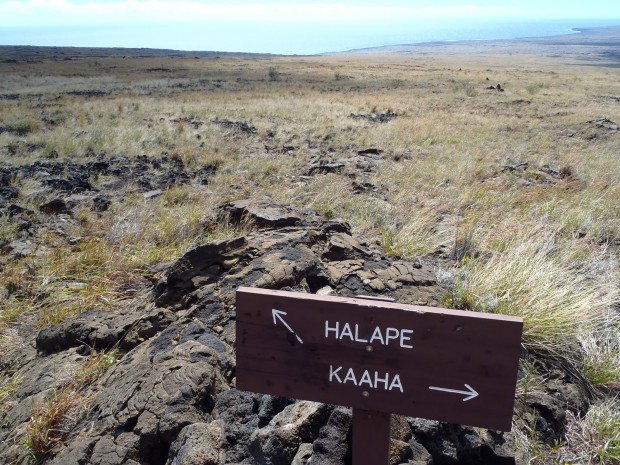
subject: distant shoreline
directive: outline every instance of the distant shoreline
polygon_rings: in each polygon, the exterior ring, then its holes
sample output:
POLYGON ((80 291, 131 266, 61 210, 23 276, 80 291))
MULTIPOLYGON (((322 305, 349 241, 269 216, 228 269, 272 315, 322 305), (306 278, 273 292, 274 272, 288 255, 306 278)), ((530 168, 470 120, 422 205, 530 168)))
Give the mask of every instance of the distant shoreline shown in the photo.
POLYGON ((489 44, 517 44, 522 42, 528 44, 541 42, 550 43, 564 42, 568 41, 573 42, 578 42, 589 45, 598 42, 604 37, 620 45, 620 24, 616 26, 596 27, 576 27, 572 28, 572 33, 546 36, 515 38, 513 39, 478 39, 474 40, 470 39, 443 41, 438 41, 418 42, 407 44, 388 45, 375 47, 368 47, 338 52, 327 52, 320 55, 334 55, 354 53, 362 53, 368 51, 389 51, 406 47, 428 47, 458 45, 489 44))
POLYGON ((129 58, 155 58, 160 57, 193 59, 213 59, 229 57, 235 57, 251 59, 265 59, 281 57, 310 57, 356 55, 428 54, 449 55, 528 54, 570 59, 586 64, 620 67, 620 25, 600 27, 574 27, 572 33, 548 36, 511 39, 492 39, 441 41, 434 41, 397 45, 390 45, 316 54, 276 54, 243 52, 195 51, 149 48, 91 47, 32 46, 28 45, 0 45, 0 63, 29 62, 39 61, 43 59, 65 61, 77 59, 114 57, 129 58))
POLYGON ((611 27, 587 28, 576 27, 574 33, 549 36, 512 39, 488 40, 467 40, 447 42, 431 42, 360 49, 328 54, 324 55, 334 56, 351 55, 355 56, 366 55, 425 55, 463 57, 513 57, 517 55, 527 55, 543 57, 573 64, 611 67, 620 69, 620 25, 611 27))

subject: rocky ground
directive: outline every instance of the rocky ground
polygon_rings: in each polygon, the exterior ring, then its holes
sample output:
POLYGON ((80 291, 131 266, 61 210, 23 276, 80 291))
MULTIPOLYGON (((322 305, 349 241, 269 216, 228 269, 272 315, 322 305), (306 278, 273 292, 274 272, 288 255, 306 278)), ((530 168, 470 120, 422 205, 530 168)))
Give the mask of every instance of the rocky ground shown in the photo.
MULTIPOLYGON (((20 383, 14 393, 14 403, 0 426, 0 463, 25 463, 30 460, 20 439, 32 415, 32 405, 53 394, 84 362, 91 349, 119 349, 120 362, 89 388, 89 408, 73 417, 67 438, 42 460, 46 464, 141 465, 268 464, 346 464, 351 462, 351 410, 340 407, 235 390, 235 289, 245 286, 347 296, 374 295, 422 305, 442 306, 447 289, 438 279, 433 264, 387 257, 378 246, 353 235, 348 223, 297 207, 248 198, 219 206, 223 218, 252 225, 248 233, 234 239, 198 245, 174 263, 162 264, 156 274, 140 283, 127 299, 107 309, 95 309, 33 333, 30 342, 9 352, 0 362, 1 370, 19 373, 20 383)), ((62 162, 52 159, 0 170, 0 210, 19 222, 18 238, 2 245, 5 261, 41 252, 43 231, 50 229, 76 243, 82 239, 65 233, 81 208, 107 215, 122 190, 153 199, 175 184, 207 185, 216 167, 188 169, 181 160, 167 156, 130 158, 91 154, 82 162, 62 162), (48 198, 35 209, 19 203, 27 187, 13 180, 35 180, 48 198), (106 183, 94 182, 104 176, 106 183)), ((514 433, 504 433, 413 418, 393 417, 390 464, 502 464, 524 464, 527 460, 514 433)), ((524 353, 523 363, 533 364, 546 377, 545 387, 528 388, 526 370, 521 370, 514 422, 535 432, 540 441, 552 445, 563 433, 567 411, 582 415, 587 409, 591 395, 581 382, 558 365, 524 353)), ((332 159, 327 155, 310 163, 304 176, 321 176, 327 173, 363 173, 382 161, 381 150, 371 149, 332 159)), ((514 164, 503 170, 520 175, 531 171, 527 165, 514 164)), ((358 179, 352 179, 362 190, 374 188, 358 179)), ((563 173, 539 173, 555 180, 563 173)), ((597 123, 612 131, 606 120, 597 123)))

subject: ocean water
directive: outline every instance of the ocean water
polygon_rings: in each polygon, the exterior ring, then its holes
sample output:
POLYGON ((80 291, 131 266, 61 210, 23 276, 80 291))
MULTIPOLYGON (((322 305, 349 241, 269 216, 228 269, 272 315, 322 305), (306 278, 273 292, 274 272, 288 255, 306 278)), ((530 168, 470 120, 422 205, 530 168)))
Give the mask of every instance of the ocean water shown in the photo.
POLYGON ((144 25, 108 27, 0 28, 0 45, 37 45, 103 47, 137 47, 185 50, 266 53, 298 55, 326 53, 381 46, 465 40, 486 40, 549 36, 574 33, 574 28, 613 26, 620 25, 619 19, 595 20, 536 20, 510 21, 506 20, 462 21, 430 21, 337 22, 333 21, 317 22, 251 22, 247 21, 144 25))

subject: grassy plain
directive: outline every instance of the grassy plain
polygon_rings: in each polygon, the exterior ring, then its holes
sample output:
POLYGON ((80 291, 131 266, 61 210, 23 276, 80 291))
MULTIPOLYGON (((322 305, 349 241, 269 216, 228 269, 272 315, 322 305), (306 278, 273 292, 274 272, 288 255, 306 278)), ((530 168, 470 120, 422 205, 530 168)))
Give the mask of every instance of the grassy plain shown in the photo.
MULTIPOLYGON (((430 48, 415 52, 369 53, 314 57, 262 57, 212 56, 205 58, 108 56, 67 59, 8 60, 0 65, 0 156, 3 166, 25 166, 40 160, 78 162, 98 156, 159 157, 165 154, 194 169, 214 167, 207 186, 187 185, 171 187, 162 196, 148 200, 132 191, 120 192, 107 215, 84 209, 72 218, 71 235, 82 239, 76 248, 49 227, 36 231, 37 253, 22 257, 11 256, 6 245, 19 238, 19 225, 6 211, 0 215, 0 243, 4 247, 0 272, 0 347, 26 343, 34 330, 94 307, 104 307, 125 298, 162 263, 172 261, 196 243, 239 234, 235 227, 218 221, 217 206, 234 199, 252 198, 312 208, 351 223, 354 234, 382 247, 386 254, 431 262, 448 288, 446 306, 517 315, 525 319, 524 350, 556 359, 589 383, 598 398, 585 418, 572 417, 565 440, 555 448, 537 448, 535 437, 522 433, 531 458, 539 463, 620 463, 620 408, 614 399, 620 388, 620 311, 618 289, 620 271, 620 128, 620 68, 590 65, 527 53, 447 53, 430 48), (383 162, 376 171, 363 176, 368 188, 358 190, 348 178, 337 173, 307 177, 307 168, 313 161, 345 159, 368 147, 382 150, 383 162), (245 122, 257 131, 248 134, 217 121, 245 122), (380 114, 396 114, 386 123, 372 119, 380 114)), ((21 190, 15 202, 36 212, 46 198, 37 179, 10 179, 21 190)), ((6 372, 0 380, 0 402, 5 402, 15 381, 6 372)), ((95 180, 101 187, 111 180, 95 180)))

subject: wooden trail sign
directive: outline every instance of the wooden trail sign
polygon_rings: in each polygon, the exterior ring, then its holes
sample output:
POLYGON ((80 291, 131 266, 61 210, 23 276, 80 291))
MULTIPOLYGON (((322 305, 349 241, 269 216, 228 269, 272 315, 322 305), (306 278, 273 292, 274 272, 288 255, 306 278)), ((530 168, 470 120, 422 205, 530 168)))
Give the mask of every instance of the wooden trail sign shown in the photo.
POLYGON ((409 305, 367 299, 319 296, 310 294, 247 288, 239 288, 236 298, 237 335, 236 340, 237 368, 237 389, 347 406, 368 412, 396 414, 507 431, 511 429, 515 389, 523 323, 521 318, 409 305))

